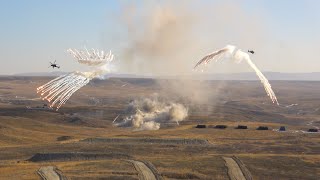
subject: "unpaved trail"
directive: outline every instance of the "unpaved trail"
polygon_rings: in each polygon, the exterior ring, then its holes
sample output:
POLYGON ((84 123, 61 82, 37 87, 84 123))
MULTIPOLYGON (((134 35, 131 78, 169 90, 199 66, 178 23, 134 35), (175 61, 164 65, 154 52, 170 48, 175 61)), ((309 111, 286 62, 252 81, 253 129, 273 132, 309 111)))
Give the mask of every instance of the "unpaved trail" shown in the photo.
POLYGON ((155 175, 153 173, 149 167, 147 167, 145 163, 138 161, 133 160, 129 160, 129 162, 131 162, 134 166, 135 168, 138 172, 138 176, 140 180, 155 180, 157 179, 155 175))
POLYGON ((320 129, 318 126, 314 125, 314 121, 316 120, 313 120, 307 123, 308 126, 311 126, 316 129, 320 129))
POLYGON ((229 157, 223 157, 223 158, 225 161, 225 163, 228 168, 228 175, 230 179, 231 180, 246 180, 246 179, 239 166, 235 160, 233 158, 229 157))
POLYGON ((62 175, 61 171, 59 171, 56 167, 52 166, 45 166, 38 169, 40 170, 37 171, 40 176, 43 180, 63 180, 68 179, 66 178, 62 175))

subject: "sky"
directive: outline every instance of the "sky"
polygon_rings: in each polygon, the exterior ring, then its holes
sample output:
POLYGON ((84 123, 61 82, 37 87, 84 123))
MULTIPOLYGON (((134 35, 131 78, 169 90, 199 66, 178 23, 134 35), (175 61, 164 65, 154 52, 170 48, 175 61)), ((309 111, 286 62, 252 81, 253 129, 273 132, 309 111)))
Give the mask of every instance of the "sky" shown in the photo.
MULTIPOLYGON (((176 71, 178 65, 186 72, 188 68, 192 69, 193 65, 205 54, 229 44, 234 44, 245 50, 252 49, 256 51, 253 60, 262 71, 283 72, 320 72, 319 51, 320 33, 320 1, 314 0, 263 0, 213 1, 208 0, 190 1, 125 1, 79 0, 75 1, 67 0, 57 0, 53 1, 45 0, 1 0, 0 5, 0 63, 0 75, 30 72, 55 72, 47 66, 56 59, 62 71, 72 71, 85 68, 75 62, 71 56, 65 51, 69 48, 83 48, 84 46, 106 50, 113 50, 116 60, 120 62, 116 68, 119 73, 135 73, 144 72, 150 75, 160 67, 162 73, 176 71), (154 15, 158 8, 168 9, 169 15, 173 17, 176 24, 170 33, 170 37, 164 46, 173 44, 171 50, 161 48, 162 52, 155 52, 151 47, 144 47, 143 51, 137 48, 137 43, 153 46, 149 38, 143 37, 149 35, 163 37, 150 30, 150 25, 163 20, 154 15), (172 36, 173 31, 177 36, 172 36)), ((246 66, 222 65, 212 68, 209 72, 227 72, 250 71, 246 66)), ((163 29, 167 32, 168 25, 164 25, 163 29)))

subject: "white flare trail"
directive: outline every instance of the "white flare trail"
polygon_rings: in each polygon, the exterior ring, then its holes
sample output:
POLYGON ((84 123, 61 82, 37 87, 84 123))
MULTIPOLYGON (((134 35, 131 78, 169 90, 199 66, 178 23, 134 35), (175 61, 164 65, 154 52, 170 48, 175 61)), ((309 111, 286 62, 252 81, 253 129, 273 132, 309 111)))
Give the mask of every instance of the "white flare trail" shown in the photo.
POLYGON ((222 57, 231 58, 236 62, 239 63, 244 60, 248 63, 251 68, 253 69, 263 85, 266 92, 268 96, 269 96, 273 103, 279 104, 276 96, 270 85, 269 81, 267 79, 252 61, 248 53, 244 52, 240 49, 236 48, 236 46, 231 45, 227 45, 227 46, 221 49, 209 54, 201 59, 194 67, 194 69, 198 68, 200 65, 209 63, 212 60, 219 61, 222 57))
POLYGON ((104 51, 92 50, 91 52, 87 50, 68 49, 67 51, 81 64, 85 64, 89 66, 93 66, 97 67, 93 70, 88 72, 81 72, 77 71, 64 75, 60 76, 37 88, 37 93, 40 93, 41 98, 48 101, 50 103, 50 107, 54 107, 56 104, 56 110, 58 110, 72 95, 74 93, 81 88, 90 82, 94 78, 98 77, 107 73, 111 71, 108 66, 110 62, 112 62, 114 56, 111 51, 105 55, 104 51))

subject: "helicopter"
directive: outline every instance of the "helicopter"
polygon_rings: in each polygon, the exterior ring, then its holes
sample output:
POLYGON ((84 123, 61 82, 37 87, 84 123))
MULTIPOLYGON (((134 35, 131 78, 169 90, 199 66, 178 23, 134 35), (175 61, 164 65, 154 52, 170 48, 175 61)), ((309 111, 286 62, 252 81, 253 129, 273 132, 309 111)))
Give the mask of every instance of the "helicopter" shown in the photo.
POLYGON ((252 50, 248 50, 249 53, 253 54, 256 53, 252 50))
POLYGON ((56 60, 55 59, 54 63, 50 62, 50 66, 48 68, 52 67, 54 69, 55 68, 59 68, 61 67, 56 64, 56 60))

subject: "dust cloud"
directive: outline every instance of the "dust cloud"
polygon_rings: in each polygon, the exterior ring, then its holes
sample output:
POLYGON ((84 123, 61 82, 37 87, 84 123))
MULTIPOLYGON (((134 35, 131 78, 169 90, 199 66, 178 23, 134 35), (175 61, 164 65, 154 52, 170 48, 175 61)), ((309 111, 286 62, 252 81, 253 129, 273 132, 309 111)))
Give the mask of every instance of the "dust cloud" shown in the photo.
MULTIPOLYGON (((121 14, 117 14, 116 32, 110 35, 114 38, 113 44, 119 51, 117 54, 121 60, 118 68, 120 72, 159 77, 163 77, 174 76, 175 78, 184 77, 189 77, 193 75, 192 68, 195 63, 201 58, 203 54, 207 54, 227 44, 233 44, 244 49, 249 49, 253 48, 259 52, 262 48, 266 48, 265 42, 269 40, 264 18, 258 14, 245 11, 239 2, 228 1, 224 2, 206 2, 207 7, 200 6, 197 1, 183 1, 183 3, 176 1, 152 1, 150 2, 141 4, 137 3, 124 3, 122 9, 121 14)), ((224 71, 229 72, 248 71, 247 67, 243 66, 242 69, 236 66, 231 66, 225 67, 220 66, 211 68, 210 72, 215 72, 224 71)))
MULTIPOLYGON (((117 53, 120 60, 117 68, 119 73, 142 75, 155 77, 156 81, 160 88, 158 92, 160 97, 165 97, 167 106, 161 103, 162 110, 160 114, 153 111, 144 111, 139 105, 150 101, 155 104, 155 100, 139 100, 134 104, 139 107, 118 126, 131 126, 139 129, 160 129, 159 120, 169 116, 169 109, 189 109, 193 106, 208 104, 214 104, 218 98, 219 92, 224 86, 224 81, 216 82, 214 86, 207 82, 200 79, 194 80, 195 77, 201 77, 196 72, 192 71, 193 66, 203 55, 211 52, 215 49, 230 43, 246 48, 254 47, 257 51, 265 45, 262 43, 268 39, 263 22, 257 14, 253 15, 245 11, 238 2, 226 1, 228 2, 207 2, 208 6, 204 7, 199 5, 196 1, 160 1, 150 1, 142 4, 129 2, 123 4, 122 13, 112 17, 116 20, 115 32, 111 34, 113 41, 112 45, 119 49, 117 53), (183 104, 187 107, 178 104, 183 104)), ((243 70, 248 71, 247 66, 225 66, 221 65, 208 69, 212 72, 235 72, 243 70)))
POLYGON ((160 129, 160 125, 163 123, 175 123, 179 125, 179 123, 187 118, 188 114, 188 109, 183 105, 179 103, 164 101, 160 99, 156 95, 149 98, 145 98, 137 99, 129 103, 125 111, 126 117, 120 122, 115 124, 115 126, 122 127, 132 127, 137 130, 156 130, 160 129))

